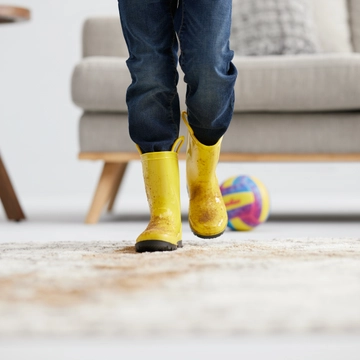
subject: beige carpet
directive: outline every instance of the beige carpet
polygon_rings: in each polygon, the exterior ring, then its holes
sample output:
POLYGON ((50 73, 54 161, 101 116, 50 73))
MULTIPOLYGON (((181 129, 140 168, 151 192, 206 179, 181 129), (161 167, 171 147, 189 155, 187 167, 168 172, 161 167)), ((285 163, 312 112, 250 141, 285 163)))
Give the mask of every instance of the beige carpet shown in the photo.
POLYGON ((296 239, 265 241, 230 241, 221 239, 202 241, 184 241, 184 248, 172 253, 135 254, 131 242, 94 242, 18 243, 0 244, 0 335, 114 335, 118 334, 137 335, 171 334, 176 335, 201 334, 227 335, 242 334, 297 333, 323 332, 330 333, 360 332, 360 239, 296 239))

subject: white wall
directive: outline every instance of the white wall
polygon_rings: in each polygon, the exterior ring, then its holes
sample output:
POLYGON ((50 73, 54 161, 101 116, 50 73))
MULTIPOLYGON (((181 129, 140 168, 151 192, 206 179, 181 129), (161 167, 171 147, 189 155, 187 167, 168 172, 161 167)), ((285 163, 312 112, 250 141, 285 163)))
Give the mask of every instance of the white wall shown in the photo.
MULTIPOLYGON (((88 16, 96 14, 117 14, 117 0, 90 1, 86 0, 55 0, 51 1, 37 0, 27 0, 22 3, 32 10, 32 22, 13 25, 1 25, 0 30, 0 105, 0 144, 2 153, 18 191, 23 196, 32 195, 71 194, 88 193, 92 191, 99 166, 77 160, 78 144, 77 129, 80 110, 73 105, 70 96, 70 82, 72 69, 81 56, 81 30, 84 19, 88 16)), ((8 0, 7 4, 22 4, 19 0, 8 0)))
MULTIPOLYGON (((82 199, 82 206, 86 207, 92 195, 100 170, 100 163, 82 162, 77 160, 78 146, 77 129, 80 112, 71 102, 70 93, 70 80, 73 67, 81 57, 81 30, 83 21, 87 16, 117 14, 117 0, 54 0, 50 1, 38 0, 27 0, 22 3, 32 9, 32 21, 22 24, 0 25, 0 150, 23 203, 40 202, 45 198, 82 199)), ((235 174, 251 174, 259 177, 268 187, 271 193, 274 212, 294 212, 311 209, 311 211, 360 213, 360 164, 220 164, 218 173, 220 182, 235 174)), ((134 163, 128 172, 123 189, 123 204, 129 204, 135 199, 146 210, 139 163, 134 163)), ((184 178, 182 171, 182 197, 186 209, 186 194, 184 178)), ((21 4, 19 0, 7 0, 8 4, 21 4)))

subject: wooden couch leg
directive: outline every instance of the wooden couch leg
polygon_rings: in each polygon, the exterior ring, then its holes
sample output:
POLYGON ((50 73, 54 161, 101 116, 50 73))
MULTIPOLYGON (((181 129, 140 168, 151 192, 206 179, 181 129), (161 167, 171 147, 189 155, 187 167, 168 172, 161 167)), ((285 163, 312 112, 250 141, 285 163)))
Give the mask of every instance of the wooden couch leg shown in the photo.
POLYGON ((128 163, 126 162, 122 163, 119 163, 118 169, 116 177, 112 191, 110 196, 110 200, 107 208, 108 212, 111 212, 113 209, 114 204, 119 190, 125 173, 127 168, 128 163))
POLYGON ((119 174, 124 172, 126 167, 126 163, 124 168, 124 163, 119 163, 105 162, 93 199, 91 206, 86 218, 85 222, 88 224, 92 224, 97 223, 100 217, 102 210, 110 199, 111 201, 114 196, 114 190, 117 184, 119 184, 119 174))
POLYGON ((26 218, 23 212, 9 177, 5 167, 0 156, 0 199, 2 202, 7 216, 9 220, 19 221, 26 218))

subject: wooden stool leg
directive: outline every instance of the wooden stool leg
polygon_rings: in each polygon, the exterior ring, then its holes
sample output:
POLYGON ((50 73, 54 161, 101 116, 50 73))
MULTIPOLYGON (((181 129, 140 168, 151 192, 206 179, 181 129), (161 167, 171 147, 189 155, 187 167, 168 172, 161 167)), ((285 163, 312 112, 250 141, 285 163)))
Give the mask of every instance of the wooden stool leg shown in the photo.
POLYGON ((0 156, 0 198, 2 202, 7 216, 9 220, 14 220, 19 221, 26 218, 23 212, 15 192, 10 179, 7 172, 4 164, 0 156))
POLYGON ((105 162, 100 179, 98 183, 96 191, 89 211, 86 218, 85 222, 88 224, 93 224, 98 222, 100 216, 102 211, 106 204, 110 199, 114 186, 118 177, 119 163, 115 163, 105 162))
POLYGON ((111 196, 110 197, 110 201, 107 209, 109 212, 112 211, 116 198, 122 182, 128 164, 127 162, 125 163, 119 163, 118 171, 116 181, 115 181, 111 196))

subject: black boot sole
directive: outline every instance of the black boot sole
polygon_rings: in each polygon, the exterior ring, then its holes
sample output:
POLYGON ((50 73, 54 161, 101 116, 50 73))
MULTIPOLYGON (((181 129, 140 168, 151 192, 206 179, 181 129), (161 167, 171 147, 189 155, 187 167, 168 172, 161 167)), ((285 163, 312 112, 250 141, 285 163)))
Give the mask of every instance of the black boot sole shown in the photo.
POLYGON ((142 253, 143 252, 154 252, 173 251, 178 249, 176 248, 183 247, 182 242, 183 241, 180 241, 175 245, 165 241, 155 240, 145 240, 147 241, 142 241, 136 244, 135 247, 136 252, 142 253))
POLYGON ((196 236, 202 239, 213 239, 219 237, 224 234, 225 230, 220 233, 213 235, 203 235, 196 233, 191 227, 191 230, 195 236, 196 236))

